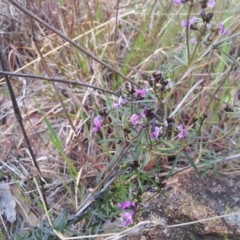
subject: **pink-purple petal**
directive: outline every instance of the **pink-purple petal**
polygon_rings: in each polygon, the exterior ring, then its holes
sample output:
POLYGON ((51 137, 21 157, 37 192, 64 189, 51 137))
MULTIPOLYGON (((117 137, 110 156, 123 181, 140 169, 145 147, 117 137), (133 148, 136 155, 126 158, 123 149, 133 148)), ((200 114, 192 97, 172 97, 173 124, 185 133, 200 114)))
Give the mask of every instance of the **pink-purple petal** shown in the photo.
POLYGON ((224 25, 224 24, 220 22, 219 25, 219 35, 229 35, 230 34, 230 30, 225 30, 224 25))
POLYGON ((93 131, 95 132, 99 132, 97 131, 101 130, 101 123, 102 119, 101 116, 97 116, 94 118, 94 122, 93 122, 95 126, 93 127, 93 131))
POLYGON ((187 26, 187 20, 182 20, 181 23, 182 28, 188 27, 187 26))
POLYGON ((119 208, 123 210, 129 208, 135 208, 135 203, 130 201, 126 201, 122 203, 119 203, 117 204, 119 208))
POLYGON ((197 39, 195 38, 191 38, 189 41, 190 44, 196 44, 197 43, 197 39))
POLYGON ((140 98, 145 98, 146 94, 146 90, 144 89, 135 89, 135 93, 138 94, 136 95, 142 97, 140 98))
POLYGON ((197 17, 191 17, 193 18, 189 19, 189 27, 190 29, 191 25, 195 24, 197 21, 197 17))
POLYGON ((208 0, 207 5, 208 7, 212 9, 213 7, 214 9, 215 4, 215 0, 208 0))
POLYGON ((124 214, 123 212, 122 218, 124 219, 123 224, 125 226, 133 224, 133 215, 129 212, 125 212, 124 214))
POLYGON ((113 106, 113 108, 117 108, 121 107, 128 102, 127 101, 127 100, 123 98, 120 96, 118 100, 118 103, 114 103, 113 106))
POLYGON ((181 139, 187 136, 188 134, 189 133, 185 130, 184 129, 181 123, 177 128, 180 132, 178 135, 179 138, 181 139))
POLYGON ((193 17, 189 19, 189 22, 186 21, 188 20, 182 20, 181 23, 182 28, 184 28, 188 26, 189 29, 191 29, 191 26, 197 22, 198 18, 197 17, 193 17))
POLYGON ((155 139, 157 139, 160 133, 160 129, 161 131, 160 127, 155 127, 153 132, 151 133, 150 134, 150 138, 155 139))
POLYGON ((138 115, 137 114, 133 114, 130 119, 130 123, 131 121, 132 125, 136 125, 138 120, 140 120, 141 117, 138 115))
POLYGON ((183 2, 183 0, 173 0, 173 4, 176 5, 184 3, 183 2))

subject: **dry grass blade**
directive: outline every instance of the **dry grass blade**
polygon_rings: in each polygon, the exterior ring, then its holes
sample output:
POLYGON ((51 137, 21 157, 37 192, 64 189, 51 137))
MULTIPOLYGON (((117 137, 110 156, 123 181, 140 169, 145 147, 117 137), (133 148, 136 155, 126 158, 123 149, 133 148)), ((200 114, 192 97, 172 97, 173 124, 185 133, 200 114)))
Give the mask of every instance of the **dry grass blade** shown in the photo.
POLYGON ((138 84, 133 82, 128 78, 126 77, 114 68, 104 62, 95 56, 91 53, 85 50, 84 48, 77 44, 69 38, 56 29, 51 26, 39 18, 31 12, 29 11, 23 6, 15 1, 9 0, 10 3, 19 9, 27 15, 44 26, 52 31, 58 35, 85 54, 97 62, 114 72, 120 76, 125 80, 130 82, 135 85, 137 85, 138 84))
MULTIPOLYGON (((22 117, 20 110, 13 91, 12 86, 8 77, 8 75, 4 75, 6 83, 8 87, 9 94, 11 98, 13 108, 16 119, 20 126, 25 140, 31 157, 34 165, 38 173, 39 180, 41 187, 40 193, 41 191, 44 206, 48 209, 48 206, 45 193, 44 187, 45 181, 42 176, 41 173, 40 169, 37 162, 34 154, 28 137, 24 126, 23 124, 22 117)), ((1 67, 4 71, 6 70, 5 67, 2 55, 2 53, 0 53, 0 59, 1 67)))
MULTIPOLYGON (((40 56, 41 62, 46 72, 49 77, 53 77, 53 75, 47 65, 45 60, 44 59, 43 55, 38 45, 36 38, 34 29, 33 22, 32 18, 30 18, 30 23, 32 35, 32 39, 34 47, 36 50, 37 55, 40 56)), ((72 120, 71 120, 64 104, 57 88, 54 82, 51 82, 54 90, 57 95, 59 102, 60 102, 66 116, 71 127, 73 132, 76 134, 76 131, 74 126, 73 125, 72 120)), ((30 4, 29 0, 27 0, 27 8, 30 9, 30 4)))

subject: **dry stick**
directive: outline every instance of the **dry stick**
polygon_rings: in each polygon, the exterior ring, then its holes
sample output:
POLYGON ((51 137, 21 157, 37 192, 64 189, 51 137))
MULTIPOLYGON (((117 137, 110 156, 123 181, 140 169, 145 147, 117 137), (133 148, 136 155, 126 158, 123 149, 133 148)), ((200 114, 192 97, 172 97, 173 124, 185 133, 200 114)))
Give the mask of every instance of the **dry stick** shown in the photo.
POLYGON ((77 82, 72 80, 65 80, 61 78, 47 77, 39 76, 31 74, 13 73, 15 72, 1 71, 0 69, 0 74, 8 75, 12 76, 28 78, 32 78, 42 80, 47 80, 53 82, 59 82, 65 84, 69 84, 78 85, 91 88, 97 90, 99 90, 103 92, 108 93, 115 96, 120 97, 120 95, 114 92, 107 90, 91 85, 84 83, 77 82))
POLYGON ((97 57, 93 55, 93 54, 86 50, 82 47, 63 34, 59 31, 39 18, 34 14, 23 6, 15 1, 11 0, 8 1, 17 8, 24 12, 27 15, 32 18, 39 23, 52 31, 58 35, 71 44, 86 55, 94 60, 120 76, 125 80, 130 82, 135 85, 138 86, 138 85, 118 71, 117 70, 101 60, 97 57))
MULTIPOLYGON (((36 49, 38 55, 40 56, 41 62, 46 72, 49 77, 53 77, 53 76, 47 65, 45 61, 42 53, 39 48, 35 35, 33 24, 33 21, 31 17, 30 18, 30 23, 32 35, 32 42, 33 40, 34 49, 36 49)), ((54 82, 51 82, 51 83, 53 87, 55 92, 56 92, 58 99, 59 100, 65 114, 72 129, 75 134, 76 134, 76 129, 75 129, 71 119, 68 114, 65 106, 56 86, 54 82)), ((30 8, 29 0, 27 0, 27 7, 30 8)))
MULTIPOLYGON (((25 129, 23 123, 21 113, 19 109, 17 101, 9 79, 7 74, 4 74, 4 76, 8 89, 11 99, 15 116, 20 126, 26 143, 34 165, 37 170, 39 176, 39 180, 41 187, 41 191, 44 203, 44 204, 48 210, 49 209, 48 206, 45 194, 44 188, 44 184, 45 182, 42 176, 37 162, 31 146, 25 129)), ((2 70, 6 70, 4 63, 4 61, 2 55, 2 51, 0 54, 0 63, 2 70)))

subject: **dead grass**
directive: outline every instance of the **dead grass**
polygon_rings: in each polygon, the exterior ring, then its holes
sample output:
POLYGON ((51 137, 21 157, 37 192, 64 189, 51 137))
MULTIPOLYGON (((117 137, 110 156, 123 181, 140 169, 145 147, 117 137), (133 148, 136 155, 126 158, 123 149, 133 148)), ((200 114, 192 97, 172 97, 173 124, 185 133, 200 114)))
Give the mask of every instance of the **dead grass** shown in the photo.
MULTIPOLYGON (((239 50, 239 5, 237 1, 232 1, 231 11, 226 11, 225 1, 218 1, 214 13, 214 22, 224 21, 231 31, 231 36, 213 36, 211 44, 207 45, 201 44, 190 60, 186 54, 185 31, 180 28, 180 21, 188 17, 187 6, 172 6, 171 2, 149 0, 136 2, 128 1, 113 2, 92 0, 88 1, 53 1, 48 0, 31 3, 31 11, 40 18, 117 71, 114 71, 89 57, 55 33, 35 21, 34 32, 45 62, 53 78, 60 78, 86 84, 117 93, 118 89, 126 81, 117 74, 122 74, 137 86, 148 87, 147 78, 155 71, 161 71, 165 79, 172 79, 175 87, 156 98, 152 89, 149 90, 149 102, 143 102, 148 106, 154 106, 162 123, 169 117, 173 117, 176 127, 180 122, 192 135, 186 144, 176 144, 176 130, 169 134, 169 143, 163 143, 148 152, 144 149, 136 151, 141 162, 141 170, 152 170, 148 173, 153 179, 156 172, 163 177, 190 166, 207 170, 214 166, 209 164, 210 160, 220 160, 219 169, 224 172, 238 170, 239 160, 224 162, 225 158, 239 153, 239 103, 238 88, 239 68, 238 64, 239 50), (188 157, 180 154, 184 149, 188 157), (159 164, 155 159, 161 159, 159 164)), ((134 159, 130 156, 136 148, 122 145, 123 128, 129 128, 129 121, 126 116, 136 107, 133 103, 120 119, 110 111, 113 124, 107 125, 102 133, 96 135, 92 130, 94 117, 98 114, 98 110, 108 110, 117 100, 116 96, 88 87, 71 84, 57 83, 55 91, 49 80, 43 81, 38 79, 12 76, 11 81, 21 112, 26 130, 43 177, 46 181, 45 190, 50 210, 47 214, 43 206, 38 186, 34 180, 37 174, 28 151, 24 138, 15 119, 10 99, 4 79, 0 79, 0 155, 1 179, 8 178, 12 193, 17 203, 16 211, 22 220, 36 227, 48 215, 50 227, 56 217, 61 216, 61 209, 66 208, 70 216, 70 222, 78 216, 80 220, 73 224, 65 223, 71 230, 63 232, 65 237, 76 234, 87 235, 101 233, 102 223, 108 218, 118 217, 118 213, 113 203, 120 201, 121 192, 113 190, 136 178, 135 174, 122 178, 116 174, 122 165, 126 165, 134 159), (104 196, 109 202, 109 215, 101 215, 97 210, 89 215, 84 211, 98 198, 93 199, 94 194, 104 194, 108 184, 112 194, 104 196), (65 113, 56 93, 56 89, 66 109, 65 113), (113 186, 110 180, 115 174, 117 179, 113 186)), ((29 17, 7 1, 3 0, 0 3, 1 48, 9 71, 49 77, 30 36, 31 32, 29 17)), ((27 228, 32 231, 28 226, 13 224, 13 229, 27 228)), ((194 6, 191 16, 198 15, 199 6, 194 6)), ((95 208, 102 208, 101 201, 97 201, 95 208)), ((7 227, 7 235, 11 235, 14 231, 7 227)), ((125 198, 130 187, 126 184, 125 198)), ((187 46, 192 51, 193 46, 187 46)))

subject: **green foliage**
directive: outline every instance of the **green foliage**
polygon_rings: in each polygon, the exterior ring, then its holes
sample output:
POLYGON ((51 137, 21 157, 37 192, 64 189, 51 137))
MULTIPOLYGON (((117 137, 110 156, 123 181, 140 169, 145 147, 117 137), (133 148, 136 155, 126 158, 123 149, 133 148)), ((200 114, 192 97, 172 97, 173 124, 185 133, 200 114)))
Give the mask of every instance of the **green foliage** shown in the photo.
POLYGON ((56 148, 57 149, 59 153, 66 162, 69 168, 70 174, 74 179, 74 175, 78 174, 76 169, 69 158, 66 155, 63 150, 61 142, 53 128, 48 120, 44 115, 44 114, 40 108, 39 107, 39 112, 44 116, 44 120, 48 128, 49 132, 49 136, 50 140, 56 148))

